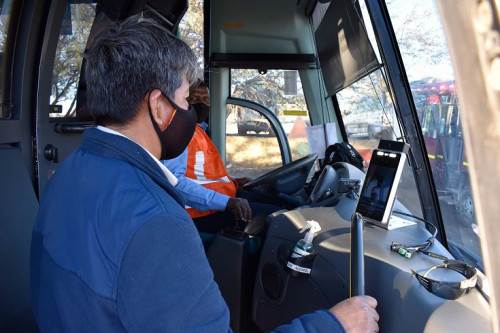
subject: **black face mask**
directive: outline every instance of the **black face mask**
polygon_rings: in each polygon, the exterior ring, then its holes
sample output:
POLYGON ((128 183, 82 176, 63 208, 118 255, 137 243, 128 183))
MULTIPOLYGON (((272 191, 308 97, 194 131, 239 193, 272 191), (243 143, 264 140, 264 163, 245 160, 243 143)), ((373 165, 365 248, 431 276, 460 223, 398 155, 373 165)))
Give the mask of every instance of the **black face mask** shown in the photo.
POLYGON ((192 106, 195 110, 197 114, 197 122, 200 123, 205 122, 207 119, 210 111, 210 107, 203 103, 194 103, 196 104, 192 104, 192 106))
POLYGON ((152 115, 150 106, 148 101, 149 113, 156 132, 161 142, 162 150, 160 159, 164 160, 167 159, 172 159, 180 155, 188 145, 194 133, 196 125, 196 112, 191 105, 188 110, 184 109, 175 104, 166 94, 162 93, 176 110, 176 112, 167 128, 162 132, 152 115))

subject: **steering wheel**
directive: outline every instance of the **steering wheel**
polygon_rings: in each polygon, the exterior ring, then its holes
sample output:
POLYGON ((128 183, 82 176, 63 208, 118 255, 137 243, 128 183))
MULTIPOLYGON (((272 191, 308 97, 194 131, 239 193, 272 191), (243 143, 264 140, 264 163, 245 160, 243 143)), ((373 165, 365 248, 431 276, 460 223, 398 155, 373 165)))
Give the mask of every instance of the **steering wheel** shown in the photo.
POLYGON ((243 189, 247 190, 261 185, 270 184, 274 185, 275 189, 286 194, 292 194, 301 188, 304 184, 311 168, 314 162, 317 158, 317 154, 315 153, 291 162, 254 179, 243 185, 243 189))
POLYGON ((323 169, 314 188, 313 189, 306 203, 312 207, 321 207, 330 205, 339 199, 339 187, 340 179, 344 178, 349 179, 360 179, 362 182, 365 176, 362 171, 350 164, 345 162, 338 162, 331 165, 326 165, 323 169))
POLYGON ((335 196, 338 192, 338 188, 339 176, 336 170, 330 165, 325 165, 319 177, 315 186, 311 192, 308 199, 308 203, 313 206, 317 203, 322 201, 330 197, 335 196))

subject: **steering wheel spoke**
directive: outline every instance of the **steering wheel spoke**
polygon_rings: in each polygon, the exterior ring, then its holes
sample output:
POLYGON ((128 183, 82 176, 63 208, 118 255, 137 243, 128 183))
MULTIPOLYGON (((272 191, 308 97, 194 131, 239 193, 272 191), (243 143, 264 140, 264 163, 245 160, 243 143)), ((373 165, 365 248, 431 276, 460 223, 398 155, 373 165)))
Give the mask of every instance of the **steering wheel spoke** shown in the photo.
POLYGON ((263 175, 245 184, 242 188, 247 190, 259 186, 269 184, 277 191, 287 194, 291 194, 299 190, 304 185, 310 170, 314 162, 317 158, 317 154, 311 154, 282 166, 263 175))

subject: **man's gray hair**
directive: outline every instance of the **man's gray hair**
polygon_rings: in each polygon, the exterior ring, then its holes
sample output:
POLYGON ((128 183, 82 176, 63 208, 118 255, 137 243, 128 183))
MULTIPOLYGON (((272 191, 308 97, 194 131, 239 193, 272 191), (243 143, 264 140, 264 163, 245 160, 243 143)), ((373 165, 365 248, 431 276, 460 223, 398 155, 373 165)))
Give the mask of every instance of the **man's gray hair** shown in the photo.
POLYGON ((93 42, 87 54, 85 77, 87 85, 87 106, 94 116, 97 124, 102 125, 127 123, 137 115, 140 103, 144 96, 154 89, 159 89, 173 99, 175 91, 181 86, 184 74, 191 86, 201 77, 201 72, 195 55, 188 45, 173 35, 164 27, 150 20, 144 19, 136 15, 103 31, 93 42))

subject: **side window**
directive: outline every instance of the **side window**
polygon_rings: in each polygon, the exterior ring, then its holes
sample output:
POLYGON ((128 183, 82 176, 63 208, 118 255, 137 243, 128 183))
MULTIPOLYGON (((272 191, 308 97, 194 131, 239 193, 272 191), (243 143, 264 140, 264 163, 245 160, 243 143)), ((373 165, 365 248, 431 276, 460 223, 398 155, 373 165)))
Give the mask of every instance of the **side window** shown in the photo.
MULTIPOLYGON (((401 136, 397 120, 392 103, 384 83, 380 70, 378 70, 337 93, 337 98, 345 127, 349 141, 363 157, 366 167, 368 167, 373 149, 377 148, 380 139, 395 140, 401 136)), ((422 216, 421 208, 412 168, 407 161, 403 170, 397 192, 397 199, 415 215, 422 216)))
POLYGON ((190 46, 198 58, 201 67, 203 68, 204 44, 204 28, 203 24, 204 20, 204 13, 203 8, 204 4, 204 0, 190 0, 188 9, 181 21, 178 28, 179 37, 190 46))
POLYGON ((59 120, 63 118, 75 119, 77 117, 81 119, 89 118, 89 114, 85 109, 82 102, 84 100, 79 101, 79 96, 78 91, 82 66, 83 56, 92 25, 94 21, 96 10, 96 4, 87 2, 83 3, 76 3, 72 1, 67 6, 60 32, 57 46, 52 79, 52 86, 50 100, 51 109, 50 118, 59 120))
MULTIPOLYGON (((270 70, 264 72, 251 69, 232 69, 231 74, 231 96, 257 103, 264 107, 275 115, 285 132, 288 141, 280 144, 289 145, 292 155, 292 161, 309 154, 305 127, 310 126, 307 108, 299 77, 296 71, 270 70)), ((233 176, 257 177, 278 167, 283 164, 278 138, 274 132, 269 121, 257 111, 242 106, 228 106, 226 121, 226 166, 233 176)))
POLYGON ((11 117, 9 108, 3 107, 10 104, 5 85, 10 83, 7 78, 9 75, 10 67, 10 63, 7 62, 5 56, 7 54, 8 42, 8 36, 9 28, 11 24, 11 17, 12 7, 15 0, 5 0, 1 2, 0 13, 0 75, 1 79, 0 82, 0 95, 2 99, 2 107, 0 111, 0 119, 7 119, 11 117))
POLYGON ((380 139, 392 140, 400 136, 398 127, 393 125, 397 122, 393 107, 392 102, 389 98, 380 70, 369 75, 354 83, 347 88, 336 94, 339 103, 346 132, 349 142, 363 155, 365 162, 369 162, 371 155, 370 151, 377 147, 380 139))
POLYGON ((236 113, 237 115, 237 120, 236 122, 238 135, 242 136, 253 135, 261 135, 273 136, 274 132, 271 127, 270 123, 266 118, 255 111, 251 110, 251 109, 239 107, 236 113))
POLYGON ((270 122, 257 111, 242 106, 234 105, 228 105, 228 117, 226 121, 226 166, 230 174, 234 177, 246 177, 255 178, 282 165, 281 155, 278 143, 270 122))

